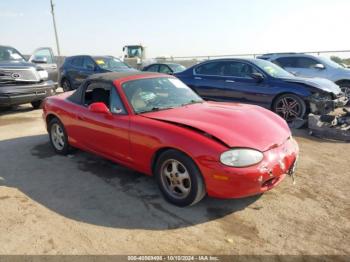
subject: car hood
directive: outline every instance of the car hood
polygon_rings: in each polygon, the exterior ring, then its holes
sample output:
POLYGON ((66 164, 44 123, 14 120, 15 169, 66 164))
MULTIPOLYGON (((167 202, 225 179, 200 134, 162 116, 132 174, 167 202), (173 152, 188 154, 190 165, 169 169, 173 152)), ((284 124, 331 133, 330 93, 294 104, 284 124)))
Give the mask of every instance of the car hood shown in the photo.
POLYGON ((285 142, 291 134, 287 123, 277 115, 270 111, 257 106, 241 104, 210 102, 190 105, 172 109, 142 114, 142 116, 152 119, 175 124, 182 126, 208 134, 220 141, 230 148, 237 147, 253 148, 261 151, 265 151, 285 142))
POLYGON ((36 65, 35 64, 23 61, 0 61, 0 68, 21 68, 19 69, 31 67, 36 67, 36 65))
POLYGON ((337 85, 333 82, 327 79, 319 78, 314 78, 296 77, 293 77, 289 78, 283 78, 283 81, 295 83, 299 83, 311 86, 318 89, 337 95, 342 92, 341 91, 341 90, 338 85, 337 85))

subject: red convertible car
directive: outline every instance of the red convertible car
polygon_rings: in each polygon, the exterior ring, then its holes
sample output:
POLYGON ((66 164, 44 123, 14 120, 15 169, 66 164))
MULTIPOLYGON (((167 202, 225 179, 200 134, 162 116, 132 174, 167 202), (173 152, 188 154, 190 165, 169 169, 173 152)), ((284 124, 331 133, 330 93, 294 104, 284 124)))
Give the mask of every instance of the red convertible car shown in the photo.
POLYGON ((156 73, 138 72, 96 74, 89 78, 75 91, 48 98, 43 103, 43 116, 46 122, 51 143, 55 151, 60 154, 67 154, 71 146, 94 153, 151 176, 154 175, 165 198, 170 202, 179 206, 191 205, 199 201, 206 195, 221 198, 237 198, 260 194, 274 187, 281 182, 286 175, 294 172, 298 151, 298 145, 292 137, 289 127, 281 117, 258 106, 239 104, 211 102, 204 101, 188 87, 175 77, 156 73))

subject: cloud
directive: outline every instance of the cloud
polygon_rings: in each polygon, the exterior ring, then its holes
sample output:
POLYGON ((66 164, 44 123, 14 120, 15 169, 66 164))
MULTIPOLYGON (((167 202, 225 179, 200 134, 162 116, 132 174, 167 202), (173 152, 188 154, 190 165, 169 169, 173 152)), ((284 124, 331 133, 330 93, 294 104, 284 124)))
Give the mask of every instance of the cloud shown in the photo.
POLYGON ((21 12, 7 11, 0 11, 0 17, 11 18, 22 17, 25 15, 21 12))

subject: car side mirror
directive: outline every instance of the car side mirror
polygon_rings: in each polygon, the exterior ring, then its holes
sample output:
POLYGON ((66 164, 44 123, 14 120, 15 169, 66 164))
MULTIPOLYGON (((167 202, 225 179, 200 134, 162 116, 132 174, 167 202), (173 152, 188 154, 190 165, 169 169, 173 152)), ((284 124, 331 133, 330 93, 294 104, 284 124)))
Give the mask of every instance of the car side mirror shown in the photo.
POLYGON ((32 58, 30 62, 38 64, 45 64, 47 63, 47 59, 46 57, 36 56, 33 58, 32 58))
POLYGON ((111 113, 107 106, 104 103, 100 102, 96 102, 91 104, 90 104, 88 108, 89 111, 95 113, 110 115, 111 115, 111 113))
POLYGON ((262 82, 264 80, 264 76, 260 73, 253 73, 252 72, 251 77, 257 81, 258 82, 262 82))
POLYGON ((317 69, 321 70, 325 69, 325 66, 322 64, 318 64, 314 65, 314 68, 317 69))

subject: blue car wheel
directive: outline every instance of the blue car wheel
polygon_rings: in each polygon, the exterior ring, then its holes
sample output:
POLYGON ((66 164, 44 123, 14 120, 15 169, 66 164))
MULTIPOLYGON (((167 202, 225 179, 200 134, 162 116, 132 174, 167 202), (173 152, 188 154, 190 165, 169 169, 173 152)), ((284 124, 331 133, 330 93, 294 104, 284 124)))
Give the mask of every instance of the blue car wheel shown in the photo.
POLYGON ((285 94, 278 97, 277 98, 274 103, 273 107, 273 111, 277 114, 279 115, 286 120, 286 122, 290 123, 298 119, 302 119, 305 117, 306 113, 306 105, 303 99, 302 100, 299 96, 292 94, 285 94))

